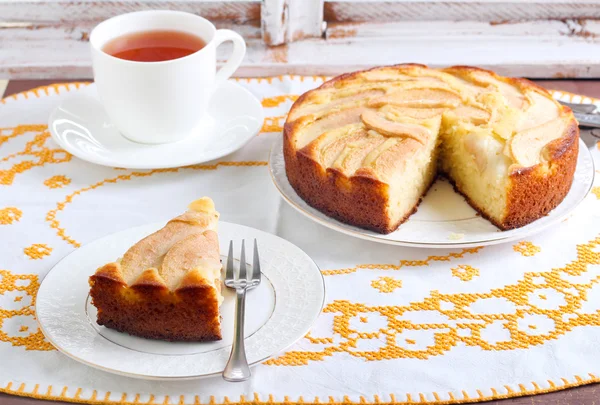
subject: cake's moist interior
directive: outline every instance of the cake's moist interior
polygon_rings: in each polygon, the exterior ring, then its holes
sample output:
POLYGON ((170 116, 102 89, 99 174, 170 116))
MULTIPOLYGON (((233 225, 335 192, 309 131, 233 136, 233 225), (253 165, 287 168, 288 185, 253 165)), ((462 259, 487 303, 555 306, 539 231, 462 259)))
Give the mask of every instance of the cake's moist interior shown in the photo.
POLYGON ((369 176, 389 185, 389 200, 388 215, 393 223, 399 222, 411 212, 439 172, 445 174, 476 208, 501 224, 507 209, 507 196, 512 172, 547 162, 546 145, 563 135, 569 118, 559 104, 543 91, 532 86, 524 86, 518 81, 505 81, 490 72, 475 69, 453 68, 438 70, 414 66, 375 69, 335 81, 332 86, 325 86, 309 93, 293 108, 288 117, 288 123, 296 122, 295 139, 296 149, 311 156, 325 170, 334 170, 347 178, 354 176, 369 176))

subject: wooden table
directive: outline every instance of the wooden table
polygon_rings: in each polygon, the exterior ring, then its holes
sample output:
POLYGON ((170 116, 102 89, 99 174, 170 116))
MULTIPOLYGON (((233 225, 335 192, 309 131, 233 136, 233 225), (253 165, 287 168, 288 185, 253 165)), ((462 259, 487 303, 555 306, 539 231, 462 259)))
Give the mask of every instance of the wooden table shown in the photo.
MULTIPOLYGON (((593 384, 547 394, 486 402, 491 405, 591 405, 600 404, 600 384, 593 384)), ((536 82, 545 87, 550 89, 561 90, 593 97, 600 98, 600 80, 536 80, 536 82)), ((60 82, 60 80, 45 80, 43 81, 13 81, 9 82, 6 88, 4 96, 9 95, 47 84, 60 82)), ((0 405, 43 405, 43 401, 49 404, 66 405, 68 403, 44 401, 34 399, 17 397, 9 395, 0 394, 0 405)))

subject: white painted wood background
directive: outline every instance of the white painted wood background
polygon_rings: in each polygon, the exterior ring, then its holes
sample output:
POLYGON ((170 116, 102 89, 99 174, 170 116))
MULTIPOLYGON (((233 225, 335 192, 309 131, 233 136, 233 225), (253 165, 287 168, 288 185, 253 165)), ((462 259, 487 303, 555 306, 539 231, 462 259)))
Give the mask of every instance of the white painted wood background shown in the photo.
MULTIPOLYGON (((87 40, 91 29, 99 22, 114 15, 136 10, 151 9, 175 9, 195 13, 211 19, 218 27, 234 29, 247 39, 248 53, 244 63, 238 72, 239 76, 261 76, 290 73, 301 74, 334 74, 372 66, 405 62, 416 62, 439 66, 466 64, 488 67, 508 75, 534 77, 600 77, 600 0, 387 0, 346 0, 342 1, 312 0, 116 0, 0 0, 0 78, 91 78, 90 60, 87 40)), ((225 45, 219 52, 219 60, 224 61, 229 51, 225 45)))

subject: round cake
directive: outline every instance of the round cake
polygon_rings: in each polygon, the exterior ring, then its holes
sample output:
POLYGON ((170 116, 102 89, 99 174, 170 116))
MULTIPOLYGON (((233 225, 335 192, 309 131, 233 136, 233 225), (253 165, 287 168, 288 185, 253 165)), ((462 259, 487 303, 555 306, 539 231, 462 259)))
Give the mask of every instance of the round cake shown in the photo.
POLYGON ((311 206, 343 222, 382 233, 392 232, 412 214, 438 174, 446 176, 474 209, 502 230, 522 227, 545 215, 562 201, 570 189, 577 161, 579 132, 577 123, 570 109, 557 103, 546 90, 525 79, 506 78, 480 68, 459 66, 442 69, 432 69, 422 65, 404 64, 341 75, 302 95, 291 108, 284 129, 284 153, 287 177, 294 189, 311 206))

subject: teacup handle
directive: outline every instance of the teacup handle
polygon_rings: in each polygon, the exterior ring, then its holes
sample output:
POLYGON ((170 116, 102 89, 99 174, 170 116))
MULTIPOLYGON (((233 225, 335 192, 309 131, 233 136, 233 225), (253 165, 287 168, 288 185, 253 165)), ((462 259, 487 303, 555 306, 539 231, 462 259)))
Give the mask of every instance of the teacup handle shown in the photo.
POLYGON ((228 29, 220 29, 216 31, 214 39, 215 41, 215 48, 217 47, 226 41, 233 41, 233 51, 230 57, 224 65, 216 72, 215 81, 216 87, 218 87, 225 81, 230 78, 240 65, 242 62, 246 52, 246 45, 244 39, 237 33, 228 29))

